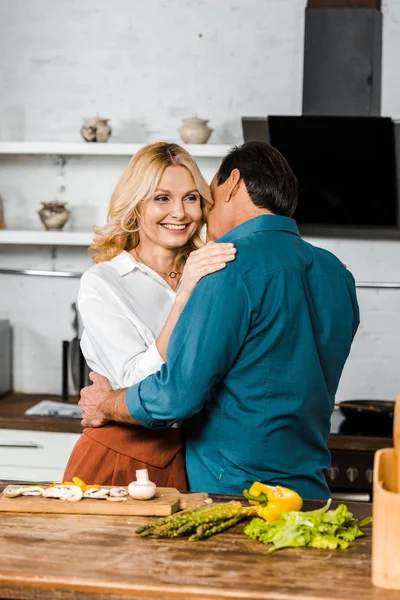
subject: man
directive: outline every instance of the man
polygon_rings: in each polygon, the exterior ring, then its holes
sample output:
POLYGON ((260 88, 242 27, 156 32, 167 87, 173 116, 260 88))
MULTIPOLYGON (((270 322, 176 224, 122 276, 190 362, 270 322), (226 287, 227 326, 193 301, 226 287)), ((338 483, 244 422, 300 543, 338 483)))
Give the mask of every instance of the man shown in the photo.
POLYGON ((192 294, 175 328, 168 347, 167 358, 160 371, 126 390, 110 391, 107 380, 93 373, 94 385, 82 390, 81 403, 85 425, 101 426, 108 420, 140 424, 148 428, 164 428, 182 420, 186 438, 186 466, 191 490, 219 493, 239 493, 256 480, 293 488, 305 498, 328 499, 329 493, 324 474, 330 461, 327 445, 336 389, 359 322, 359 314, 353 277, 339 260, 329 252, 312 246, 301 239, 295 221, 290 218, 296 208, 298 197, 297 180, 283 156, 271 146, 258 142, 249 142, 229 152, 211 184, 214 204, 207 223, 210 238, 235 243, 237 258, 224 269, 201 280, 192 294))

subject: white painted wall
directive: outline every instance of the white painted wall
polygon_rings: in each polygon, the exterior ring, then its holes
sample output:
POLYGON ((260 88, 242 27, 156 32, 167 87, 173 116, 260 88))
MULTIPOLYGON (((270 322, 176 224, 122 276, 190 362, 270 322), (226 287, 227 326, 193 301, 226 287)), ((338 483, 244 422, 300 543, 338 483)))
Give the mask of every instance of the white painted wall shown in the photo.
MULTIPOLYGON (((169 3, 164 0, 84 0, 16 0, 0 4, 0 140, 77 141, 82 118, 98 113, 111 119, 114 141, 150 142, 161 139, 177 140, 181 118, 195 114, 209 119, 214 131, 209 143, 241 142, 241 115, 301 114, 304 13, 305 0, 175 0, 169 3)), ((65 229, 86 229, 103 221, 110 194, 128 159, 120 157, 70 157, 63 167, 56 157, 0 157, 0 193, 3 198, 9 228, 42 228, 37 216, 40 203, 56 196, 68 202, 73 214, 65 229)), ((30 392, 59 392, 61 383, 61 340, 71 338, 70 305, 75 299, 79 280, 69 280, 0 275, 0 318, 9 318, 14 328, 14 389, 30 392)), ((343 377, 337 398, 393 398, 400 390, 400 291, 359 290, 362 323, 343 377)), ((319 239, 313 242, 334 251, 352 270, 358 281, 400 281, 400 246, 397 242, 319 239)), ((382 113, 400 119, 400 71, 397 64, 400 47, 400 1, 384 0, 384 39, 382 113)), ((52 268, 80 271, 90 264, 83 248, 59 248, 54 259, 49 248, 0 246, 0 268, 52 268)), ((198 161, 208 180, 219 163, 211 159, 198 161)))

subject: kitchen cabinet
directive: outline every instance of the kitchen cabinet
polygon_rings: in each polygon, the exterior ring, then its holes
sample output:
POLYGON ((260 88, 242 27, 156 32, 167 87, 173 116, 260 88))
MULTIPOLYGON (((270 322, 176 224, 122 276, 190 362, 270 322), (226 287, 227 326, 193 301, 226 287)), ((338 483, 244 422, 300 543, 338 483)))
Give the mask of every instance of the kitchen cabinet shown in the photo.
MULTIPOLYGON (((6 478, 12 480, 20 479, 26 481, 54 481, 61 480, 70 453, 82 430, 79 419, 71 418, 46 417, 26 415, 25 411, 42 400, 61 401, 59 396, 10 393, 0 398, 0 478, 6 478)), ((77 403, 78 398, 70 398, 72 402, 77 403)))
POLYGON ((67 461, 74 446, 80 434, 43 431, 8 429, 0 429, 0 478, 6 479, 32 481, 61 481, 67 461))

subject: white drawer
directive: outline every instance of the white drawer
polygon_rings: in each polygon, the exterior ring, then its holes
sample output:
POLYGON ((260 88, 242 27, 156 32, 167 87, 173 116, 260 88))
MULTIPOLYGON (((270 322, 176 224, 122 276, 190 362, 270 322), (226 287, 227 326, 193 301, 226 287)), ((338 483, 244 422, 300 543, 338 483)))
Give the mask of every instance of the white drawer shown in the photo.
POLYGON ((76 442, 79 438, 79 434, 47 432, 23 430, 0 429, 0 478, 41 480, 59 480, 62 476, 69 457, 76 442))
POLYGON ((11 466, 4 466, 0 465, 0 479, 12 481, 39 482, 50 482, 50 483, 63 481, 63 474, 65 470, 66 463, 63 467, 54 468, 32 467, 21 466, 17 467, 11 466))

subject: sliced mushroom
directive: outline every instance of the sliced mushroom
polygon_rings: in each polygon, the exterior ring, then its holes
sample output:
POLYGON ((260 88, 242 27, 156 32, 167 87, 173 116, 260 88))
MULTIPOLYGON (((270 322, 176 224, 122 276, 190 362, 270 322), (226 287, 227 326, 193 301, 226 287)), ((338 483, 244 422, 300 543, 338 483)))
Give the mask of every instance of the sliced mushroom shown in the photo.
POLYGON ((28 487, 22 487, 22 495, 25 496, 41 496, 43 495, 45 490, 43 487, 39 486, 30 486, 28 487))
POLYGON ((83 497, 85 498, 100 499, 105 499, 107 498, 109 494, 109 490, 105 488, 101 488, 99 489, 90 489, 83 493, 83 497))
POLYGON ((22 495, 23 489, 22 487, 17 487, 13 488, 8 488, 4 490, 3 495, 6 497, 10 498, 14 498, 22 495))
POLYGON ((62 500, 66 500, 72 502, 76 502, 82 499, 83 494, 82 489, 78 486, 73 485, 71 486, 63 486, 53 486, 48 488, 44 491, 43 495, 48 498, 56 498, 62 500))
POLYGON ((110 489, 109 493, 111 497, 121 497, 128 496, 128 492, 126 488, 120 487, 115 487, 110 489))
POLYGON ((127 499, 127 497, 117 496, 109 496, 105 498, 108 501, 118 502, 121 501, 126 501, 127 499))

